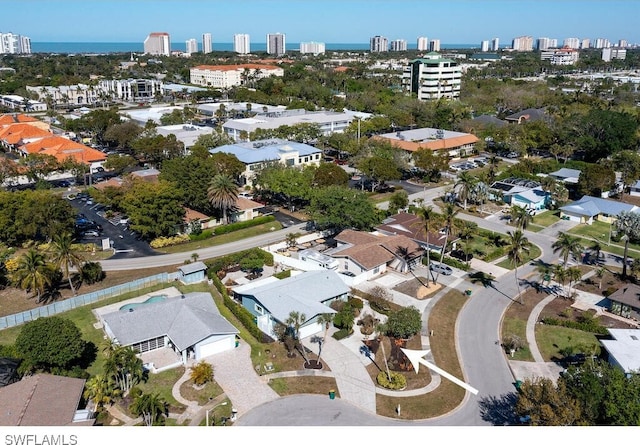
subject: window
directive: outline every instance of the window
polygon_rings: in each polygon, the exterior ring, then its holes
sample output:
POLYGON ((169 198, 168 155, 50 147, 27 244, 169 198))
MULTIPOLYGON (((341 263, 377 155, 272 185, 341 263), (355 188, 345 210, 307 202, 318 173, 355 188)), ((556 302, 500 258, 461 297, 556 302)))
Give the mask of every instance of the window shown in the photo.
POLYGON ((264 310, 260 305, 256 303, 254 307, 255 311, 260 314, 264 314, 264 310))

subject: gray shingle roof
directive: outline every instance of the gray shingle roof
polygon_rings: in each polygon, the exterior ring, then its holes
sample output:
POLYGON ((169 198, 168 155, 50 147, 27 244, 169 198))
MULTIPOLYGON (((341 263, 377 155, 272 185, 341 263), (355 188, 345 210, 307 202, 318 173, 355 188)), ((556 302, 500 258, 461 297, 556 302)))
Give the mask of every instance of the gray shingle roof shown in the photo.
POLYGON ((104 321, 109 327, 121 345, 131 345, 145 340, 167 335, 179 350, 183 350, 212 335, 221 335, 238 333, 237 329, 220 314, 210 294, 205 292, 192 292, 180 297, 171 298, 151 304, 141 305, 131 311, 116 311, 103 316, 104 321))
POLYGON ((560 208, 563 212, 591 217, 601 214, 615 216, 624 211, 629 212, 636 212, 640 209, 633 205, 611 200, 590 196, 584 196, 579 200, 574 202, 560 208))
POLYGON ((184 275, 200 271, 208 269, 207 268, 206 264, 200 261, 196 261, 196 262, 191 263, 178 267, 178 271, 179 269, 184 275))

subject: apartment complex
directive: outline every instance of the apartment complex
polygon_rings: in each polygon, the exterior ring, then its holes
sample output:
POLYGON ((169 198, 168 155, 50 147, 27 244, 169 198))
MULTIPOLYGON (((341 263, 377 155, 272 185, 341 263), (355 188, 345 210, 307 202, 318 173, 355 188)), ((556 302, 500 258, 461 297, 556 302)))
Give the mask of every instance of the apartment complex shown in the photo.
POLYGON ((533 51, 533 38, 530 36, 521 36, 513 39, 512 42, 512 49, 515 51, 533 51))
POLYGON ((152 55, 160 55, 169 56, 171 53, 171 48, 170 35, 165 32, 151 32, 147 37, 144 42, 144 53, 152 55))
POLYGON ((440 51, 441 47, 441 43, 439 39, 432 39, 429 43, 429 51, 432 52, 436 52, 440 51))
POLYGON ((579 57, 579 51, 576 49, 565 47, 562 48, 547 50, 541 52, 541 60, 548 60, 553 65, 573 65, 578 61, 579 57))
POLYGON ((491 42, 491 50, 494 51, 498 51, 499 49, 499 38, 493 38, 491 42))
POLYGON ((318 42, 300 42, 300 54, 311 54, 316 55, 325 53, 325 44, 318 42))
POLYGON ((418 100, 430 100, 443 98, 452 99, 458 99, 460 92, 460 87, 462 74, 461 67, 458 62, 452 59, 444 58, 439 54, 435 52, 430 52, 420 59, 415 59, 403 68, 402 85, 405 90, 417 94, 418 100))
POLYGON ((202 51, 205 55, 212 52, 212 37, 211 33, 204 33, 202 36, 202 51))
POLYGON ((426 37, 418 37, 417 40, 417 50, 420 51, 427 51, 428 49, 428 38, 426 37))
POLYGON ((284 55, 286 51, 286 44, 285 35, 280 33, 273 34, 267 34, 266 40, 267 46, 267 53, 273 55, 277 57, 284 55))
POLYGON ((120 79, 118 80, 101 80, 98 85, 99 90, 106 94, 112 99, 117 99, 126 101, 139 102, 146 101, 152 99, 157 95, 162 94, 163 86, 163 81, 152 79, 120 79))
POLYGON ((54 106, 71 107, 79 105, 91 105, 98 101, 99 95, 99 89, 85 84, 75 84, 77 85, 45 86, 27 86, 25 87, 28 92, 32 92, 38 94, 38 100, 46 103, 50 103, 54 106))
POLYGON ((280 77, 284 76, 284 70, 277 66, 271 65, 249 64, 239 64, 237 65, 202 65, 194 67, 190 69, 190 83, 201 86, 219 88, 228 88, 245 84, 249 79, 260 79, 272 76, 276 76, 280 77))
POLYGON ((488 52, 490 47, 490 43, 489 40, 484 40, 482 41, 481 42, 481 47, 480 51, 483 52, 488 52))
POLYGON ((375 36, 370 39, 370 52, 387 52, 389 48, 388 39, 382 36, 375 36))
POLYGON ((536 45, 536 49, 539 51, 544 51, 554 47, 552 41, 553 39, 546 37, 541 37, 537 39, 536 45))
POLYGON ((627 51, 626 48, 616 47, 612 47, 608 48, 603 48, 601 57, 603 61, 608 62, 614 59, 625 60, 627 51))
POLYGON ((398 52, 403 51, 407 51, 407 41, 402 39, 398 39, 391 42, 391 51, 398 52))
POLYGON ((420 128, 409 130, 396 132, 372 136, 374 139, 388 141, 395 148, 403 151, 409 157, 411 153, 421 150, 429 150, 440 153, 445 156, 455 158, 473 153, 479 140, 474 134, 465 133, 445 130, 434 128, 420 128))
POLYGON ((572 37, 570 38, 565 38, 563 43, 563 47, 574 49, 580 49, 581 44, 581 40, 578 38, 572 37))
POLYGON ((250 38, 249 34, 234 34, 234 52, 241 54, 246 54, 250 53, 250 38))
POLYGON ((594 42, 593 47, 597 49, 607 48, 611 47, 611 44, 609 40, 604 38, 596 38, 594 42))
POLYGON ((31 41, 29 37, 11 33, 0 33, 0 54, 31 54, 31 41))
POLYGON ((192 54, 198 52, 198 44, 196 38, 191 38, 193 39, 189 39, 185 42, 186 46, 186 54, 192 54))

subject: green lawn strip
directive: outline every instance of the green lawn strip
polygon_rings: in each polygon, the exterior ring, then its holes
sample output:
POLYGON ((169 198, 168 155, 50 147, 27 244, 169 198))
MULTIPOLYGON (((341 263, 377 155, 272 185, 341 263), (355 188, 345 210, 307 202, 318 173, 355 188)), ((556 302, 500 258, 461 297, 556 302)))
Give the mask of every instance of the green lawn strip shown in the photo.
POLYGON ((526 230, 528 230, 532 232, 539 232, 545 228, 546 228, 545 226, 541 226, 533 224, 529 224, 526 230))
POLYGON ((545 361, 549 361, 562 358, 560 350, 569 346, 573 346, 581 350, 589 350, 594 347, 599 348, 599 341, 595 334, 579 330, 568 328, 561 326, 555 326, 536 324, 536 340, 540 351, 545 361))
MULTIPOLYGON (((596 240, 603 246, 607 245, 606 249, 608 250, 616 246, 622 249, 624 248, 624 241, 610 241, 609 235, 613 225, 599 221, 593 221, 592 225, 582 224, 578 225, 569 230, 572 235, 579 236, 589 241, 593 244, 596 240)), ((640 254, 640 245, 636 243, 629 243, 629 251, 636 251, 640 254)))
POLYGON ((548 227, 560 220, 559 211, 545 211, 533 217, 532 224, 537 226, 548 227))
MULTIPOLYGON (((528 255, 525 255, 525 263, 539 257, 542 254, 540 249, 536 244, 532 244, 528 255)), ((514 268, 512 263, 510 259, 506 258, 496 264, 497 266, 505 268, 511 270, 514 268)))
POLYGON ((171 253, 177 253, 188 252, 214 246, 230 243, 244 239, 253 237, 274 231, 282 229, 282 225, 278 221, 273 221, 268 223, 236 231, 221 235, 215 235, 205 240, 195 241, 177 245, 165 247, 161 249, 157 249, 158 252, 170 254, 171 253))
MULTIPOLYGON (((515 335, 522 339, 526 344, 526 328, 527 320, 524 320, 516 318, 504 318, 502 325, 501 339, 511 335, 515 335)), ((533 357, 527 344, 522 348, 518 349, 510 359, 520 361, 533 361, 533 357)))
POLYGON ((185 373, 185 368, 182 366, 176 368, 170 369, 156 374, 150 373, 147 381, 136 385, 145 393, 157 394, 173 407, 180 408, 185 406, 176 401, 172 394, 172 388, 179 378, 185 373))

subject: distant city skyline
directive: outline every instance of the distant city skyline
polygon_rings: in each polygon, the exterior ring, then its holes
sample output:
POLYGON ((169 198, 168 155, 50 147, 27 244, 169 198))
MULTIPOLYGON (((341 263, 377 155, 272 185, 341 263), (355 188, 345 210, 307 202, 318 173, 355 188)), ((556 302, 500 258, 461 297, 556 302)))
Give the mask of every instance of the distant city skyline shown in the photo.
POLYGON ((170 0, 162 1, 140 0, 24 0, 18 1, 0 0, 0 32, 27 35, 34 42, 141 42, 152 32, 168 32, 172 41, 185 41, 210 32, 215 42, 232 42, 235 34, 249 34, 253 42, 263 41, 267 34, 285 33, 288 42, 367 43, 372 36, 385 36, 389 41, 402 40, 415 43, 419 36, 440 40, 444 44, 471 44, 499 38, 501 45, 509 45, 517 36, 548 37, 562 41, 567 38, 590 39, 604 38, 614 43, 624 39, 630 44, 640 44, 640 29, 637 25, 640 9, 640 1, 608 0, 343 0, 302 1, 296 0, 240 0, 233 2, 218 0, 170 0), (616 20, 602 20, 613 16, 616 20))

